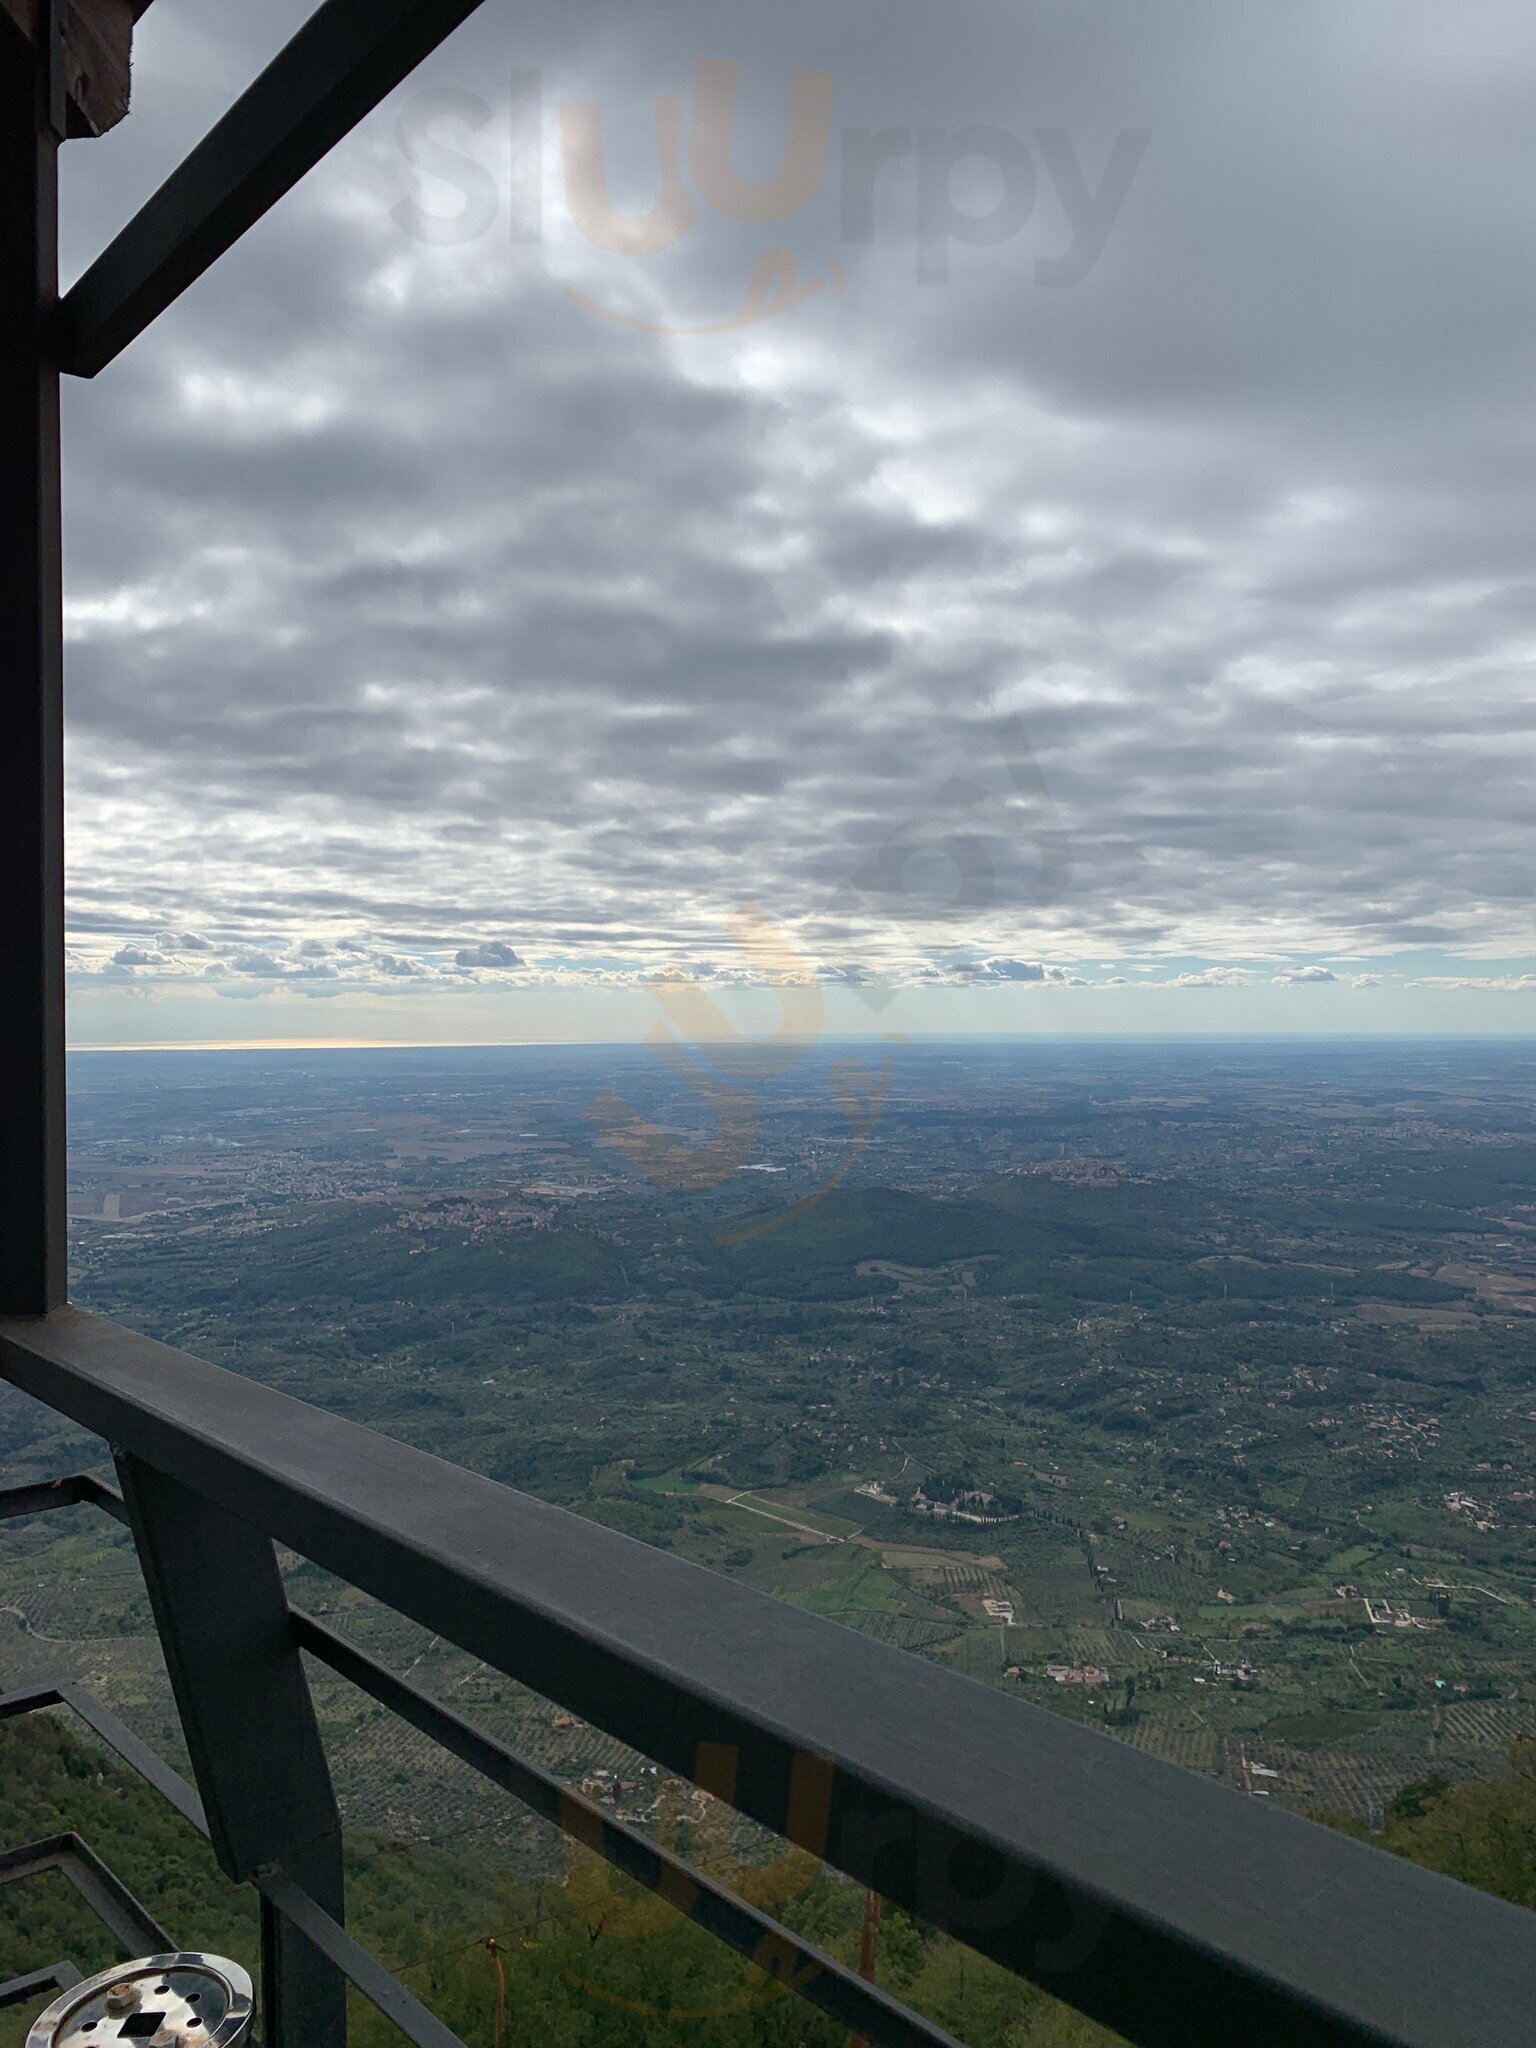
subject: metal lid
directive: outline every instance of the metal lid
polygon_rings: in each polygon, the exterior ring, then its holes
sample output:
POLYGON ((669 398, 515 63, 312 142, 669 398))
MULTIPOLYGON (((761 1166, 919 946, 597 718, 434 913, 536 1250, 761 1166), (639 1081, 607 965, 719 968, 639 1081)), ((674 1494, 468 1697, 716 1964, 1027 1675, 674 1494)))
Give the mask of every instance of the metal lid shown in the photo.
POLYGON ((112 1968, 68 1990, 41 2014, 29 2031, 26 2048, 144 2048, 237 2048, 252 2018, 252 1986, 248 1974, 234 1961, 194 1951, 143 1958, 112 1968))

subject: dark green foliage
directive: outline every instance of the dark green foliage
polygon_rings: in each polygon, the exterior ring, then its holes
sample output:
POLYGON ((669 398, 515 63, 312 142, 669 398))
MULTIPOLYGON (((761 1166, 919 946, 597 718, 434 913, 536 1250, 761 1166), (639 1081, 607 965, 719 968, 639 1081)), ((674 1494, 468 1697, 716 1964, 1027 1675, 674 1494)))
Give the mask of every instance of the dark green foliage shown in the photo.
MULTIPOLYGON (((494 2048, 499 1966, 505 1980, 505 2048, 674 2048, 680 2037, 708 2048, 845 2048, 847 2034, 708 1936, 581 1853, 566 1882, 530 1889, 503 1876, 488 1853, 471 1847, 452 1854, 363 1835, 349 1841, 349 1917, 355 1933, 473 2048, 494 2048)), ((252 1896, 225 1884, 203 1842, 144 1785, 82 1743, 58 1718, 36 1716, 0 1727, 0 1842, 20 1842, 76 1828, 180 1941, 256 1966, 257 1926, 252 1896)), ((892 1908, 882 1938, 881 1981, 957 2031, 974 2048, 1116 2048, 1111 2036, 892 1908)), ((88 1973, 118 1959, 110 1940, 72 1889, 45 1881, 0 1891, 0 1977, 67 1957, 88 1973)), ((790 1884, 785 1916, 801 1932, 847 1961, 856 1957, 864 1894, 805 1862, 804 1876, 790 1884)), ((367 2006, 355 2001, 350 2035, 359 2048, 393 2048, 399 2038, 367 2006)), ((32 2013, 19 2009, 0 2030, 0 2042, 19 2040, 32 2013)), ((768 1874, 744 1864, 735 1880, 750 1896, 768 1874)))
MULTIPOLYGON (((0 1845, 11 1846, 74 1830, 109 1865, 179 1943, 233 1955, 250 1968, 257 1950, 255 1902, 224 1881, 206 1844, 163 1801, 72 1732, 62 1714, 48 1713, 0 1725, 0 1845)), ((66 1881, 49 1879, 0 1890, 0 1978, 67 1956, 86 1972, 105 1967, 116 1955, 110 1938, 66 1881)))
MULTIPOLYGON (((1517 1742, 1510 1751, 1511 1774, 1507 1779, 1452 1785, 1442 1777, 1425 1780, 1407 1788, 1388 1806, 1381 1831, 1374 1839, 1383 1848, 1524 1907, 1536 1909, 1536 1740, 1517 1742)), ((1333 1824, 1364 1838, 1367 1830, 1353 1817, 1330 1816, 1333 1824)))
MULTIPOLYGON (((675 1131, 708 1137, 715 1123, 645 1051, 296 1057, 123 1063, 110 1091, 90 1058, 76 1062, 76 1155, 104 1179, 165 1159, 170 1206, 129 1226, 81 1225, 77 1298, 155 1334, 995 1686, 1232 1782, 1242 1756, 1274 1767, 1273 1802, 1376 1808, 1413 1781, 1493 1772, 1532 1711, 1536 1429, 1535 1053, 1527 1046, 1055 1046, 1039 1043, 904 1050, 873 1143, 852 1163, 815 1054, 762 1095, 761 1153, 783 1177, 744 1173, 689 1194, 645 1181, 593 1143, 582 1111, 602 1083, 675 1131), (1022 1503, 1018 1519, 981 1529, 914 1516, 913 1487, 958 1473, 1022 1503), (390 1157, 379 1132, 487 1138, 485 1156, 390 1157), (588 1187, 547 1203, 545 1228, 502 1227, 498 1206, 543 1182, 588 1187), (1094 1661, 1112 1675, 1093 1695, 1042 1676, 1052 1661, 1094 1661), (1406 1607, 1401 1628, 1369 1621, 1363 1599, 1406 1607), (982 1608, 998 1596, 1014 1605, 1014 1628, 982 1608)), ((13 1668, 122 1673, 125 1703, 143 1699, 122 1638, 144 1620, 126 1576, 103 1590, 94 1570, 117 1537, 64 1515, 4 1536, 0 1652, 13 1668)), ((327 1720, 344 1798, 383 1778, 418 1831, 435 1835, 442 1788, 420 1764, 353 1742, 355 1702, 327 1720)), ((22 1479, 101 1455, 54 1420, 0 1395, 0 1453, 22 1479)), ((566 1735, 439 1650, 428 1659, 537 1740, 567 1777, 612 1756, 588 1730, 566 1735)), ((605 1947, 486 1878, 480 1889, 510 1936, 534 1911, 538 1946, 605 1947)), ((492 1966, 481 1950, 423 1965, 481 2026, 492 1966)), ((550 2034, 610 2017, 562 2004, 532 1964, 517 1993, 550 2034)), ((987 1981, 959 1952, 927 1947, 921 1967, 937 1999, 987 1981)), ((836 1940, 855 1944, 859 1901, 830 1888, 836 1940)), ((1389 1828, 1430 1820, 1434 1785, 1389 1817, 1389 1828)), ((304 1603, 347 1605, 344 1588, 305 1584, 304 1603)))
POLYGON ((1377 1715, 1350 1709, 1335 1708, 1275 1717, 1266 1724, 1264 1733, 1273 1739, 1305 1747, 1320 1745, 1369 1732, 1376 1725, 1377 1715))

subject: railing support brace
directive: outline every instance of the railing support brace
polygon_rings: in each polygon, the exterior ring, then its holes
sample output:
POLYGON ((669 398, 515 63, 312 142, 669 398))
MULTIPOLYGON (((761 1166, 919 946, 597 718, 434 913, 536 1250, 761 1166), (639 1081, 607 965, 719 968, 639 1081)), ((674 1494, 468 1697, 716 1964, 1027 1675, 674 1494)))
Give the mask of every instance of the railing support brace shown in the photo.
MULTIPOLYGON (((227 1876, 245 1882, 264 1866, 277 1865, 339 1922, 343 1918, 344 1886, 339 1813, 272 1543, 251 1526, 120 1450, 115 1454, 121 1485, 215 1851, 227 1876)), ((263 1999, 269 2048, 346 2048, 345 1983, 332 1962, 263 1902, 263 1999)))

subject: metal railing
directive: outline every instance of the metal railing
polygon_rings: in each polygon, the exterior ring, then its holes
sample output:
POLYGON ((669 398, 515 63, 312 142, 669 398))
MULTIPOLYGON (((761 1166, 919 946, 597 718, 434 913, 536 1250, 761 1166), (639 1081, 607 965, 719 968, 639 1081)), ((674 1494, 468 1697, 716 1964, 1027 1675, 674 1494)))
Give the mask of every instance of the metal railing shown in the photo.
MULTIPOLYGON (((956 2048, 953 2039, 646 1836, 449 1710, 300 1609, 292 1611, 293 1642, 542 1817, 601 1856, 831 2016, 890 2048, 956 2048)), ((271 1865, 257 1870, 253 1879, 265 1902, 295 1922, 350 1980, 422 2048, 443 2048, 457 2039, 345 1935, 345 1930, 271 1865)), ((0 1696, 0 1721, 52 1707, 67 1707, 207 1839, 209 1825, 197 1792, 83 1686, 63 1680, 0 1696)), ((56 1854, 61 1841, 0 1855, 0 1886, 55 1866, 63 1869, 126 1947, 150 1929, 150 1950, 176 1946, 78 1840, 70 1838, 109 1888, 105 1894, 80 1880, 87 1863, 56 1854)), ((77 1474, 58 1481, 0 1492, 0 1522, 80 1503, 96 1506, 126 1524, 130 1519, 121 1497, 91 1475, 77 1474)))
MULTIPOLYGON (((55 1873, 64 1877, 128 1953, 160 1954, 173 1950, 174 1944, 148 1911, 79 1835, 72 1831, 0 1851, 0 1889, 55 1873)), ((73 1964, 56 1965, 0 1988, 0 2007, 32 1995, 36 1982, 59 1984, 59 1969, 73 1970, 73 1964)), ((0 1718, 31 1708, 32 1700, 24 1695, 19 1705, 10 1698, 0 1699, 0 1718)))
POLYGON ((45 1994, 69 1990, 82 1981, 82 1974, 74 1964, 65 1959, 0 1983, 0 2010, 16 2005, 26 2004, 45 1994))
POLYGON ((340 1819, 302 1662, 313 1655, 868 2038, 894 2047, 943 2035, 628 1826, 604 1814, 287 1604, 277 1540, 721 1797, 740 1812, 1148 2048, 1506 2047, 1528 2039, 1536 1919, 946 1671, 66 1306, 62 602, 59 463, 59 379, 99 372, 468 14, 477 0, 328 0, 60 302, 57 287, 57 157, 65 139, 100 134, 126 111, 131 28, 149 0, 0 0, 0 958, 0 1372, 113 1446, 123 1498, 88 1477, 10 1495, 10 1515, 88 1500, 131 1526, 197 1780, 194 1792, 79 1689, 60 1684, 9 1706, 72 1705, 208 1834, 223 1870, 261 1892, 267 2048, 342 2048, 347 1976, 425 2048, 454 2038, 345 1932, 340 1819))
MULTIPOLYGON (((307 1652, 870 2039, 894 2045, 944 2038, 936 2029, 306 1616, 290 1611, 273 1546, 280 1543, 723 1799, 740 1813, 1147 2048, 1274 2048, 1370 2042, 1409 2048, 1496 2048, 1528 2039, 1528 1996, 1536 1974, 1536 1917, 723 1577, 95 1317, 71 1311, 33 1322, 0 1321, 0 1373, 112 1444, 124 1496, 81 1477, 61 1482, 58 1504, 92 1498, 131 1526, 181 1714, 209 1835, 225 1872, 260 1889, 268 1922, 268 2033, 276 2048, 297 2028, 340 2041, 340 1970, 431 2048, 449 2038, 344 1935, 339 1818, 301 1660, 307 1652)), ((46 1488, 12 1495, 8 1512, 38 1512, 46 1488)))

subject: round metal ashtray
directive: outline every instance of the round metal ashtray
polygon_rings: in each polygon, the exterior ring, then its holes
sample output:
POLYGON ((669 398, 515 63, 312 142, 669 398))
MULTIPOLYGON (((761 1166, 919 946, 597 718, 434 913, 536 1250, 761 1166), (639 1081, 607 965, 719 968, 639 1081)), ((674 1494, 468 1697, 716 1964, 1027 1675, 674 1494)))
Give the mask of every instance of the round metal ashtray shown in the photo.
POLYGON ((41 2014, 28 2032, 26 2048, 153 2048, 237 2048, 249 2031, 253 2009, 251 1980, 243 1968, 226 1958, 193 1952, 153 1956, 116 1966, 66 1991, 41 2014))

